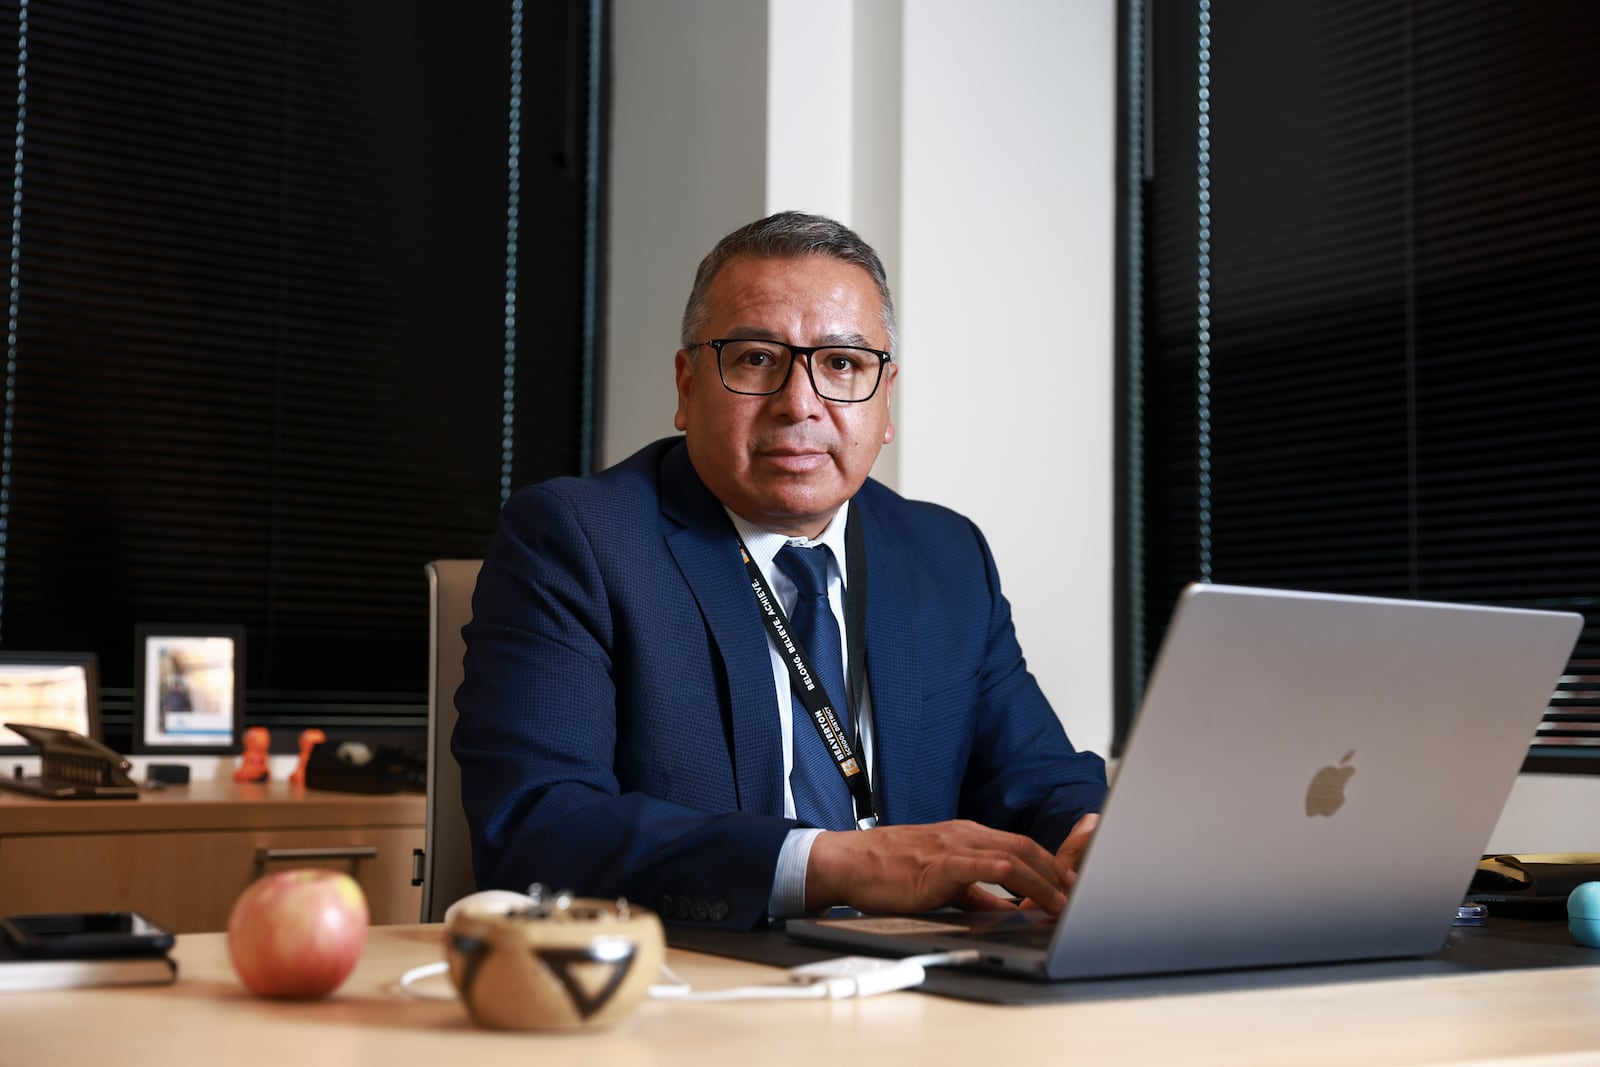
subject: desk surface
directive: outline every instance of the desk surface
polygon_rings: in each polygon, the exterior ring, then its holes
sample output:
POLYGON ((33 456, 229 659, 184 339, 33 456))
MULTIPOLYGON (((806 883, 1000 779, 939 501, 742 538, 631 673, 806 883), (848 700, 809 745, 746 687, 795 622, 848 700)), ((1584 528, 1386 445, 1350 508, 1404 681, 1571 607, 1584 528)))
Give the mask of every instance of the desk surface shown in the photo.
MULTIPOLYGON (((1600 967, 1580 967, 1026 1007, 996 1007, 907 992, 854 1001, 649 1002, 612 1030, 589 1034, 512 1034, 474 1030, 457 1003, 413 1000, 399 991, 397 977, 409 967, 441 958, 441 926, 375 927, 358 970, 332 999, 310 1003, 265 1002, 248 996, 231 973, 222 933, 179 937, 180 980, 172 986, 0 994, 4 1062, 35 1067, 67 1063, 212 1064, 313 1067, 367 1063, 565 1065, 707 1065, 753 1063, 776 1067, 834 1062, 1027 1065, 1043 1063, 1349 1065, 1422 1064, 1563 1064, 1600 1062, 1600 967)), ((674 950, 669 963, 698 990, 779 981, 774 968, 674 950)))
POLYGON ((230 829, 364 825, 420 825, 425 819, 425 798, 422 793, 363 794, 310 790, 279 780, 262 783, 236 783, 228 778, 142 792, 137 800, 53 800, 0 789, 0 832, 14 834, 230 829))

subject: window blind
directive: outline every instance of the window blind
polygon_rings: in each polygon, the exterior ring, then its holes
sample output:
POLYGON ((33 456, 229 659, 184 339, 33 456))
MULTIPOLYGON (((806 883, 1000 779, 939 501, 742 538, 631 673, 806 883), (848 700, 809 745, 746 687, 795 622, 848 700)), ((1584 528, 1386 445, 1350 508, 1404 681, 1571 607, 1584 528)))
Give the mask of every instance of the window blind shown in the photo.
POLYGON ((1581 611, 1589 622, 1529 755, 1534 768, 1600 769, 1600 423, 1586 413, 1600 335, 1600 83, 1591 60, 1600 47, 1600 12, 1577 0, 1515 6, 1478 0, 1325 0, 1294 3, 1125 3, 1123 370, 1125 551, 1119 737, 1125 730, 1178 590, 1192 580, 1581 611))
POLYGON ((0 126, 14 143, 10 261, 0 637, 6 648, 94 651, 101 659, 108 730, 127 722, 135 623, 246 625, 247 722, 421 724, 425 710, 428 559, 482 554, 507 486, 582 469, 587 441, 596 297, 584 284, 592 277, 595 87, 600 5, 302 2, 0 0, 0 126))

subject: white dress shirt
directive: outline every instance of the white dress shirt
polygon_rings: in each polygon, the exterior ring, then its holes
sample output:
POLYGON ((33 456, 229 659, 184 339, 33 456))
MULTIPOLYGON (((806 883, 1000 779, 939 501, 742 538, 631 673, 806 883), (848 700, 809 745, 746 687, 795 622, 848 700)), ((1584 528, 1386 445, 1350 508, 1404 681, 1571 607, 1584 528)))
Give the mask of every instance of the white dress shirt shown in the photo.
MULTIPOLYGON (((729 511, 730 517, 770 591, 788 616, 792 613, 798 595, 794 583, 774 563, 776 555, 787 543, 807 546, 826 545, 832 552, 828 583, 828 599, 842 635, 847 633, 843 608, 844 591, 848 586, 848 561, 845 545, 845 530, 850 504, 844 503, 818 539, 811 540, 765 531, 729 511)), ((812 843, 821 829, 797 828, 790 832, 780 852, 768 912, 775 919, 804 915, 806 868, 812 843)), ((796 817, 790 778, 793 764, 793 723, 791 685, 787 662, 769 631, 768 644, 782 741, 784 815, 796 817)), ((866 691, 859 695, 862 708, 848 707, 862 743, 862 764, 872 781, 873 741, 870 700, 866 691)), ((842 651, 845 678, 850 678, 848 639, 842 651)), ((849 702, 846 694, 829 694, 837 701, 849 702)))

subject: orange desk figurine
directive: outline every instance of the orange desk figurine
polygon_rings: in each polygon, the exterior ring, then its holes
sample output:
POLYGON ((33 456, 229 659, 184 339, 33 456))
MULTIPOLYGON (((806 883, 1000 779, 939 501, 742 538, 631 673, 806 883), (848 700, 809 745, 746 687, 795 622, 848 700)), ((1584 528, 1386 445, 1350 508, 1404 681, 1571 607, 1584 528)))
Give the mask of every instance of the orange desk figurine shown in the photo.
POLYGON ((299 762, 296 769, 290 776, 290 780, 294 785, 303 786, 305 782, 306 766, 312 749, 316 744, 326 741, 325 732, 317 728, 308 728, 302 732, 299 738, 299 762))
POLYGON ((265 727, 252 727, 245 730, 243 738, 243 757, 239 766, 232 775, 235 782, 262 782, 269 778, 268 754, 270 743, 270 733, 265 727))

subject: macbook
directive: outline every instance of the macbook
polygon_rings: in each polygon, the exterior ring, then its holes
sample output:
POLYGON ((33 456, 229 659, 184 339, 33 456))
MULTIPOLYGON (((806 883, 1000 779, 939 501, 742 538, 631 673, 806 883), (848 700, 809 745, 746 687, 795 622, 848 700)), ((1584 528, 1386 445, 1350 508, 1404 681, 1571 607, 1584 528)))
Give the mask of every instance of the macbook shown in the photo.
POLYGON ((978 948, 981 966, 1053 980, 1421 955, 1441 948, 1584 622, 1578 614, 1195 584, 1179 600, 1096 832, 1060 920, 1029 912, 829 917, 788 923, 792 937, 882 955, 978 948))

